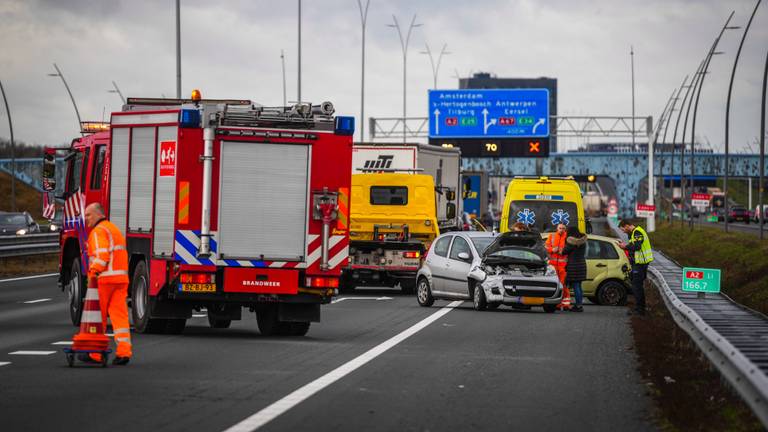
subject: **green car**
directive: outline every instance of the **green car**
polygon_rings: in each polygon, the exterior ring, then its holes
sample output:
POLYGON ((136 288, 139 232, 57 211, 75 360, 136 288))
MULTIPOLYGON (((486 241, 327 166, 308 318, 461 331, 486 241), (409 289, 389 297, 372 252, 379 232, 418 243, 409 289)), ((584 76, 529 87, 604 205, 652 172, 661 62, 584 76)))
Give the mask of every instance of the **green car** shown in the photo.
POLYGON ((587 280, 582 283, 584 296, 593 303, 604 305, 626 305, 627 295, 631 287, 629 278, 631 266, 625 252, 616 243, 617 239, 603 236, 589 234, 585 256, 587 264, 587 280))

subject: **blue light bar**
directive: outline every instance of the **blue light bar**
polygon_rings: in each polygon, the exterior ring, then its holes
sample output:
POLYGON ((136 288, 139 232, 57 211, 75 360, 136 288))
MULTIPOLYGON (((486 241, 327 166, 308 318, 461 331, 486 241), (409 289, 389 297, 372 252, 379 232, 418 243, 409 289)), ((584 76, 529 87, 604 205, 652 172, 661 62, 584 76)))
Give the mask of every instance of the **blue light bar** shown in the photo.
POLYGON ((180 112, 180 127, 185 128, 199 128, 201 121, 201 115, 199 110, 195 109, 182 109, 180 112))
POLYGON ((350 116, 339 116, 335 118, 335 133, 338 135, 342 135, 351 136, 354 134, 355 126, 355 118, 350 116))

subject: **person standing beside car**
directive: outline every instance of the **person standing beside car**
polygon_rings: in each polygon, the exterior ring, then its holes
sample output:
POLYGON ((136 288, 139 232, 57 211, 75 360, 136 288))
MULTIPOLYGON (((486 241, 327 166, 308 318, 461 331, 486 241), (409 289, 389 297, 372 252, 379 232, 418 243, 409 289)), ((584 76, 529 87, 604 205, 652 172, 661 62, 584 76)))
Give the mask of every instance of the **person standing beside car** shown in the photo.
POLYGON ((578 227, 572 226, 567 229, 567 235, 562 253, 567 256, 567 262, 565 270, 566 275, 565 278, 566 285, 574 292, 575 298, 575 305, 571 310, 575 312, 583 312, 583 299, 582 282, 587 279, 586 250, 587 236, 579 231, 578 227))
POLYGON ((556 232, 550 233, 546 242, 546 248, 550 259, 549 262, 555 269, 559 278, 561 283, 565 286, 566 268, 567 256, 563 254, 563 250, 565 247, 567 235, 566 231, 567 227, 563 224, 558 224, 556 228, 556 232))
POLYGON ((629 310, 628 314, 633 314, 644 315, 646 307, 645 303, 644 282, 647 276, 647 269, 649 264, 654 260, 653 256, 652 249, 648 235, 643 228, 635 225, 623 219, 619 224, 619 228, 625 233, 629 235, 629 239, 627 242, 619 241, 618 243, 620 248, 630 251, 632 267, 631 277, 633 294, 635 298, 636 303, 634 312, 629 310))

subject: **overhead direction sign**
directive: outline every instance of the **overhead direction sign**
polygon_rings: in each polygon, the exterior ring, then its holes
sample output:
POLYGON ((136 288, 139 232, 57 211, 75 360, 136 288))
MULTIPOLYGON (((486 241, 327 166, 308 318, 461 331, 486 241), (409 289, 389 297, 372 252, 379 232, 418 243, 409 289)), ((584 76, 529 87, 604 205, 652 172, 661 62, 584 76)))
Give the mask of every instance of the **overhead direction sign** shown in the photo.
POLYGON ((542 138, 549 137, 549 89, 462 89, 460 90, 429 90, 429 138, 542 138))

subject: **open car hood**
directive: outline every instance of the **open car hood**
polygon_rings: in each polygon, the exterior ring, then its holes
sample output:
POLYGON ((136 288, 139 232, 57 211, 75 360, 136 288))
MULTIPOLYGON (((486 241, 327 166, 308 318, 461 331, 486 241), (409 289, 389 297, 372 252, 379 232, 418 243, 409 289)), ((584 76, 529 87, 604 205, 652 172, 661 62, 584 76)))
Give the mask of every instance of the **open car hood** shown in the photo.
POLYGON ((510 232, 499 235, 483 253, 483 260, 495 253, 508 249, 516 249, 527 250, 537 255, 546 263, 547 257, 547 253, 544 247, 542 238, 538 233, 530 232, 510 232))

